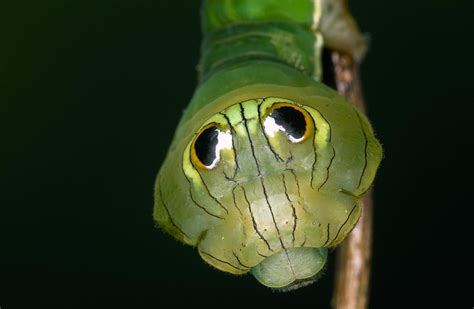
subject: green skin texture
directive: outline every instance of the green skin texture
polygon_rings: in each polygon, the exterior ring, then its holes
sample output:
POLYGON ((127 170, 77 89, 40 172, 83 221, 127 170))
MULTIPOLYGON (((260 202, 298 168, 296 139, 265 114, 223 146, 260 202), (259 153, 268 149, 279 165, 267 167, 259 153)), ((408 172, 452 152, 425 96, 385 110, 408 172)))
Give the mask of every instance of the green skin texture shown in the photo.
POLYGON ((321 36, 314 28, 314 10, 322 6, 315 6, 313 1, 230 1, 217 0, 205 2, 203 8, 203 28, 205 35, 200 66, 200 83, 179 124, 166 158, 158 174, 155 187, 154 218, 161 228, 182 242, 197 247, 202 258, 217 269, 234 274, 252 273, 262 284, 274 288, 288 288, 301 286, 314 279, 326 263, 327 249, 341 243, 357 222, 361 212, 360 198, 371 186, 382 156, 382 150, 366 117, 358 111, 340 94, 319 82, 321 36), (273 105, 281 102, 295 106, 309 116, 307 126, 310 136, 302 142, 293 144, 282 131, 270 137, 263 131, 263 123, 273 105), (209 123, 232 134, 232 148, 220 150, 220 160, 212 170, 202 168, 192 159, 191 150, 196 137, 209 123))

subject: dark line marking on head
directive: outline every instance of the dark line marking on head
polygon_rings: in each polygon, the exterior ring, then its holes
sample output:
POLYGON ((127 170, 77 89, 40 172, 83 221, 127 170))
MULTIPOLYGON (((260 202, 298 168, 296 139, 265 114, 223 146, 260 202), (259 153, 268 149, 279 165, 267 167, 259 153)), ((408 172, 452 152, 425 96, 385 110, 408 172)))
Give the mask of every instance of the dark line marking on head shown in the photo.
POLYGON ((315 169, 317 161, 317 153, 316 140, 316 135, 318 131, 314 118, 310 115, 312 117, 310 117, 312 121, 314 130, 314 135, 312 139, 312 144, 314 152, 314 160, 312 165, 312 169, 310 181, 310 185, 312 189, 314 189, 313 185, 315 169))
POLYGON ((205 238, 209 230, 210 229, 205 229, 207 230, 202 231, 198 236, 195 246, 198 247, 200 244, 205 238))
POLYGON ((234 251, 232 252, 238 263, 243 267, 250 269, 251 267, 246 265, 243 263, 241 261, 237 255, 236 255, 234 251))
POLYGON ((272 208, 268 198, 268 195, 265 187, 263 178, 260 178, 260 180, 262 187, 265 199, 270 211, 272 218, 274 224, 278 235, 281 246, 284 250, 285 249, 287 248, 285 247, 281 237, 280 231, 276 222, 272 208))
POLYGON ((360 186, 368 164, 368 156, 367 151, 368 145, 368 141, 366 133, 362 123, 362 121, 358 112, 354 109, 356 113, 364 138, 365 142, 364 151, 364 156, 365 160, 363 168, 359 180, 357 189, 359 189, 360 186))
POLYGON ((293 169, 286 169, 291 172, 295 179, 295 181, 297 188, 298 195, 301 199, 301 193, 300 188, 299 181, 295 172, 293 169))
POLYGON ((293 169, 286 169, 291 172, 295 179, 295 183, 297 187, 298 195, 299 198, 298 203, 301 207, 302 209, 305 213, 309 214, 309 213, 304 204, 304 200, 302 196, 301 195, 300 186, 299 181, 297 175, 293 169))
POLYGON ((258 172, 258 176, 261 176, 261 172, 259 164, 255 154, 255 151, 252 139, 251 138, 249 130, 247 123, 247 119, 245 117, 244 113, 244 109, 242 105, 242 103, 239 103, 241 115, 243 122, 248 138, 251 148, 252 156, 253 156, 256 163, 256 167, 258 172))
POLYGON ((260 108, 263 102, 265 102, 265 99, 263 99, 263 101, 257 106, 258 116, 259 121, 258 122, 260 126, 262 133, 263 134, 269 148, 275 157, 277 161, 283 162, 284 161, 276 152, 271 144, 267 135, 266 135, 263 123, 262 124, 261 113, 260 108))
POLYGON ((297 224, 297 219, 296 210, 289 196, 286 182, 284 173, 282 173, 282 180, 284 187, 285 191, 285 195, 287 199, 290 204, 290 206, 292 209, 292 214, 294 221, 292 232, 292 241, 294 245, 295 239, 295 232, 297 224))
POLYGON ((323 183, 318 187, 318 191, 326 184, 329 178, 329 170, 331 166, 336 155, 335 148, 334 148, 331 143, 331 147, 333 151, 332 157, 331 158, 329 164, 326 169, 326 177, 323 183))
POLYGON ((232 146, 234 157, 235 166, 234 169, 234 174, 232 178, 232 180, 234 180, 240 167, 238 161, 238 155, 235 146, 234 140, 236 137, 237 136, 236 131, 230 120, 227 115, 223 112, 220 112, 220 113, 226 120, 231 130, 232 136, 232 146))
POLYGON ((233 184, 238 184, 238 182, 233 178, 235 177, 231 177, 229 176, 224 172, 223 171, 224 177, 225 179, 229 181, 235 183, 233 184))
MULTIPOLYGON (((333 155, 331 159, 330 160, 329 166, 326 169, 326 178, 324 182, 318 187, 318 191, 320 190, 323 185, 325 185, 328 180, 329 176, 329 169, 332 163, 336 153, 335 150, 335 149, 331 142, 332 140, 332 128, 330 122, 329 123, 327 119, 319 110, 318 112, 319 114, 327 124, 329 129, 329 133, 328 144, 329 142, 331 146, 333 151, 333 155)), ((313 170, 311 176, 312 176, 311 181, 311 186, 314 190, 313 183, 313 175, 315 166, 315 162, 313 162, 313 170)), ((315 135, 316 133, 316 125, 315 127, 315 135)), ((313 120, 313 125, 314 123, 314 118, 313 120)))
POLYGON ((256 233, 265 243, 270 251, 274 252, 267 240, 266 240, 258 229, 257 224, 254 217, 252 210, 251 205, 247 197, 245 189, 243 186, 240 186, 242 190, 244 197, 248 205, 250 214, 252 219, 253 227, 256 233))
POLYGON ((173 227, 175 227, 181 234, 189 239, 191 239, 192 238, 188 236, 174 221, 166 204, 163 197, 160 181, 159 180, 158 188, 159 186, 159 191, 160 199, 167 214, 169 219, 169 221, 173 227))
POLYGON ((265 258, 267 258, 269 256, 262 254, 257 250, 257 254, 262 257, 265 258))
POLYGON ((188 179, 184 170, 184 167, 182 167, 182 170, 185 177, 189 185, 189 191, 190 197, 193 202, 196 206, 200 208, 208 214, 216 218, 223 220, 224 218, 221 217, 210 212, 203 206, 198 203, 194 198, 192 192, 192 185, 190 180, 188 179))
POLYGON ((233 203, 235 207, 238 211, 241 217, 243 217, 242 211, 240 209, 237 205, 235 193, 235 189, 237 188, 237 185, 233 187, 232 191, 233 203))
POLYGON ((248 271, 248 269, 243 269, 234 265, 229 262, 218 258, 206 252, 202 251, 199 251, 203 254, 210 257, 215 260, 219 262, 223 263, 230 266, 235 269, 241 271, 248 271))
POLYGON ((286 161, 285 162, 285 166, 287 170, 288 168, 288 164, 293 161, 294 157, 292 151, 291 153, 291 149, 290 151, 289 149, 290 155, 286 161))
POLYGON ((336 241, 337 238, 340 232, 345 225, 346 225, 355 209, 356 209, 357 205, 358 204, 355 204, 348 215, 346 219, 340 227, 337 232, 333 240, 329 246, 331 246, 334 241, 336 241))
POLYGON ((208 214, 216 218, 223 220, 224 218, 214 214, 209 211, 203 206, 198 203, 194 198, 192 193, 192 189, 193 188, 189 187, 189 191, 191 199, 195 205, 202 209, 203 210, 208 214))
MULTIPOLYGON (((200 177, 201 181, 203 184, 209 196, 223 209, 224 209, 227 214, 229 213, 227 208, 211 193, 206 183, 203 178, 201 173, 198 169, 193 167, 200 177)), ((190 162, 192 162, 191 156, 191 152, 190 151, 189 158, 190 162)))
POLYGON ((300 246, 300 247, 304 247, 305 243, 306 245, 307 237, 305 232, 304 235, 304 239, 300 246))
POLYGON ((200 176, 202 183, 203 183, 206 190, 209 196, 226 212, 227 215, 229 213, 227 208, 213 195, 212 194, 209 189, 200 172, 198 171, 197 171, 200 176))
POLYGON ((324 247, 329 243, 330 237, 330 223, 328 223, 327 226, 327 234, 326 232, 327 238, 325 242, 322 246, 323 247, 324 247))

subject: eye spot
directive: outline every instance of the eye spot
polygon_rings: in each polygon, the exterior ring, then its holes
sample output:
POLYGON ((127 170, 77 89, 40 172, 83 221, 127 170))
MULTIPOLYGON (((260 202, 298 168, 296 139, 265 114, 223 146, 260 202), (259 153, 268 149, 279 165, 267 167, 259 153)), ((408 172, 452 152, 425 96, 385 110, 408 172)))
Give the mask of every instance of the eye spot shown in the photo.
POLYGON ((216 166, 220 159, 220 151, 223 149, 228 149, 232 148, 232 137, 230 133, 225 131, 220 130, 216 125, 210 125, 201 130, 201 131, 197 136, 192 144, 191 155, 192 162, 196 167, 204 169, 212 169, 216 166))
POLYGON ((287 104, 276 104, 268 115, 264 121, 264 129, 266 134, 271 137, 275 136, 275 133, 279 131, 284 132, 289 140, 294 143, 299 143, 305 140, 308 135, 309 129, 309 116, 307 112, 298 107, 287 104))
POLYGON ((216 155, 215 151, 218 141, 218 135, 219 133, 216 127, 210 127, 201 132, 201 133, 196 140, 194 146, 197 158, 206 166, 210 166, 216 160, 216 155))

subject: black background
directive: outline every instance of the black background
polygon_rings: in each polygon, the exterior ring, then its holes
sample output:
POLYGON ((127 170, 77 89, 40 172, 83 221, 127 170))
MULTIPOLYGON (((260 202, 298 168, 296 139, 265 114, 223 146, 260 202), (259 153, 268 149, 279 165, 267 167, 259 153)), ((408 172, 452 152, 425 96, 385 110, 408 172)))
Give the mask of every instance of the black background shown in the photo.
MULTIPOLYGON (((2 309, 21 308, 166 307, 173 304, 267 305, 277 307, 312 303, 311 308, 328 308, 333 282, 334 260, 333 256, 326 274, 316 285, 289 293, 276 293, 262 287, 250 276, 234 277, 208 267, 193 248, 181 245, 155 227, 152 218, 154 177, 164 157, 181 112, 188 102, 196 85, 195 67, 198 61, 200 39, 198 1, 168 1, 146 0, 124 1, 2 1, 0 9, 0 305, 2 309)), ((459 301, 469 308, 474 306, 472 276, 472 158, 473 73, 472 66, 472 1, 422 1, 354 0, 349 3, 362 29, 371 35, 371 48, 361 70, 371 120, 386 152, 376 181, 374 247, 371 308, 437 307, 446 304, 454 309, 459 301)))

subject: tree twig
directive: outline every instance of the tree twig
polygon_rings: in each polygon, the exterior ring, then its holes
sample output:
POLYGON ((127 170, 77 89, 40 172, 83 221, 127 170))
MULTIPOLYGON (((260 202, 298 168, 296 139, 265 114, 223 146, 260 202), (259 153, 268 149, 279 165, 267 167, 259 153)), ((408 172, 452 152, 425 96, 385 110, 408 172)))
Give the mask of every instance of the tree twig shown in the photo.
MULTIPOLYGON (((368 307, 371 251, 373 205, 372 190, 369 190, 362 199, 362 214, 356 226, 338 249, 336 267, 336 279, 332 302, 333 309, 364 309, 368 307)), ((366 112, 366 106, 363 97, 359 73, 359 64, 354 62, 350 55, 335 51, 331 54, 334 70, 337 90, 348 98, 361 112, 366 112)))

